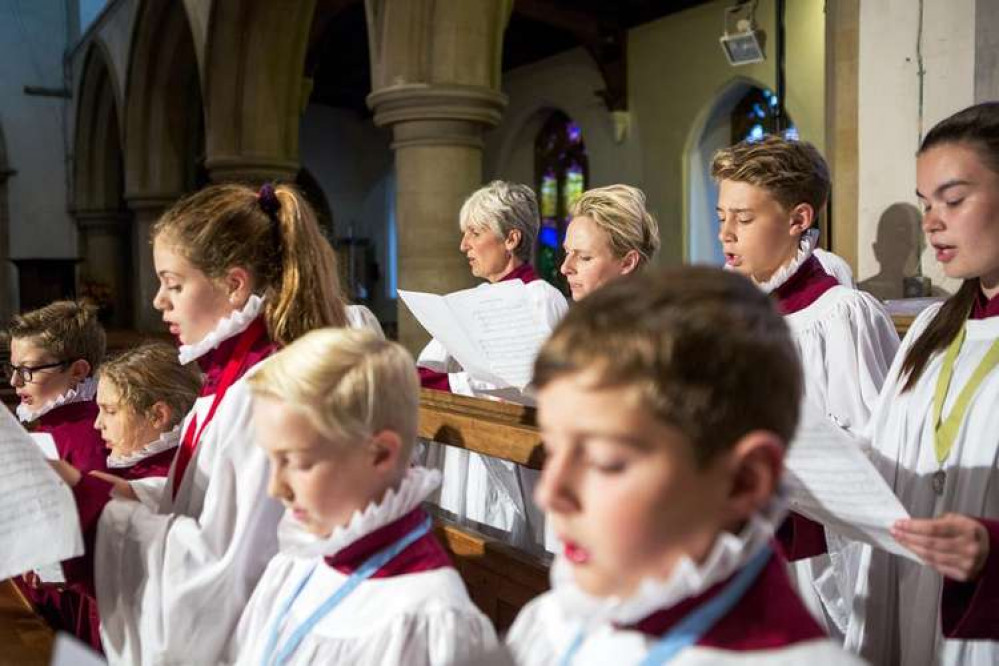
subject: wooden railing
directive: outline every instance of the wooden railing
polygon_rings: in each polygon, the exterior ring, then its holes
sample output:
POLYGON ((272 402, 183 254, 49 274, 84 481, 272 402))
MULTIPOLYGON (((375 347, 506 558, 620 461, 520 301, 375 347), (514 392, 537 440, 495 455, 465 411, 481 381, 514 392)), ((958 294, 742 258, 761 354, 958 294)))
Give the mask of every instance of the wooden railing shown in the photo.
MULTIPOLYGON (((450 446, 466 449, 516 463, 534 469, 540 469, 543 458, 540 436, 536 426, 534 409, 517 405, 466 397, 424 389, 421 393, 419 432, 421 437, 450 446)), ((438 514, 436 518, 438 535, 450 553, 469 590, 470 596, 501 631, 509 627, 520 608, 532 598, 548 589, 548 558, 514 548, 473 528, 458 524, 438 514)))
POLYGON ((14 665, 25 666, 45 666, 49 663, 55 634, 35 612, 10 580, 0 581, 0 666, 14 665))

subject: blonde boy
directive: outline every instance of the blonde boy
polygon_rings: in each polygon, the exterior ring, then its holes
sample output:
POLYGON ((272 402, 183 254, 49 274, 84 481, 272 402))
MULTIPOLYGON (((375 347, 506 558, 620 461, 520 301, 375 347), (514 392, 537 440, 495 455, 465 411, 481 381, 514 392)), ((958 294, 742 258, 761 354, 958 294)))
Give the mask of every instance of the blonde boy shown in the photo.
POLYGON ((777 494, 785 448, 795 430, 802 387, 801 370, 786 327, 768 298, 743 277, 715 269, 690 268, 627 278, 608 284, 576 305, 540 352, 534 371, 539 394, 539 421, 548 456, 536 497, 565 546, 553 565, 553 590, 530 603, 517 619, 506 640, 519 664, 626 664, 655 663, 694 664, 808 663, 812 665, 852 662, 824 637, 791 588, 782 564, 770 551, 771 536, 783 513, 777 494))
POLYGON ((254 400, 254 426, 259 445, 265 449, 271 461, 270 494, 284 503, 286 511, 279 528, 280 553, 270 562, 247 607, 229 649, 229 658, 239 663, 445 664, 475 659, 497 642, 489 621, 475 608, 443 549, 430 532, 430 519, 419 506, 439 484, 440 473, 409 465, 417 425, 418 377, 412 357, 400 346, 363 331, 324 329, 307 334, 273 357, 249 380, 254 400))

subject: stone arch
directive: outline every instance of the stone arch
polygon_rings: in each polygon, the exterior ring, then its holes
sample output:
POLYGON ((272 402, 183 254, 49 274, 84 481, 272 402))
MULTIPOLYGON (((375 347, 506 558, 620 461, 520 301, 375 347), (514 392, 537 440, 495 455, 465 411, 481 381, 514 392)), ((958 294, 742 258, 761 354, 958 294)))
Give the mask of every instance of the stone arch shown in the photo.
POLYGON ((80 230, 80 253, 84 261, 80 268, 80 296, 91 298, 100 308, 100 316, 106 325, 121 327, 131 324, 131 294, 128 282, 131 261, 129 249, 131 232, 128 211, 124 197, 125 188, 120 115, 120 87, 114 76, 109 55, 102 42, 94 40, 86 54, 76 98, 73 173, 73 215, 80 230))
POLYGON ((146 0, 138 10, 132 36, 125 99, 125 141, 126 191, 130 197, 173 196, 195 188, 198 183, 198 164, 204 153, 204 118, 199 71, 192 33, 183 4, 169 0, 146 0))
POLYGON ((13 314, 13 305, 15 280, 13 266, 10 262, 9 229, 9 218, 7 180, 13 173, 8 162, 2 121, 0 124, 0 278, 0 324, 5 324, 13 314))
POLYGON ((729 120, 731 112, 740 99, 752 88, 767 88, 764 83, 742 76, 729 80, 698 113, 687 136, 683 154, 683 249, 685 262, 721 265, 725 261, 717 241, 714 221, 717 198, 717 188, 710 176, 710 162, 713 151, 731 144, 729 120))
POLYGON ((214 0, 209 16, 205 56, 205 85, 207 144, 207 167, 214 181, 236 180, 257 181, 272 179, 293 179, 298 171, 299 122, 308 91, 303 72, 316 0, 280 3, 269 0, 214 0))
POLYGON ((124 104, 124 135, 125 195, 134 218, 132 227, 133 325, 141 330, 162 330, 162 323, 151 305, 157 284, 150 245, 150 229, 164 209, 184 193, 196 189, 206 182, 204 163, 205 128, 201 81, 193 34, 184 3, 173 0, 145 0, 137 11, 132 35, 124 104))

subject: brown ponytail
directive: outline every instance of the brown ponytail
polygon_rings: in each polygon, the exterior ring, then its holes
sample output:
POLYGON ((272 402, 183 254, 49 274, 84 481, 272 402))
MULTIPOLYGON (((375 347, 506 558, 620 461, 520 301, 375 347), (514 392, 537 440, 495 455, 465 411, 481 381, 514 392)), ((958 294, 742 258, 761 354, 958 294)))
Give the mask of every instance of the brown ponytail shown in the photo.
MULTIPOLYGON (((960 144, 973 148, 986 166, 999 175, 999 102, 988 102, 969 107, 945 119, 932 128, 923 140, 918 155, 939 145, 960 144)), ((916 385, 931 357, 936 353, 945 349, 958 334, 969 314, 980 291, 979 278, 965 279, 959 290, 947 300, 927 327, 909 349, 902 364, 901 373, 908 375, 903 390, 908 391, 916 385)))
POLYGON ((346 313, 337 271, 335 253, 321 233, 311 207, 297 190, 290 185, 264 186, 259 192, 241 183, 210 186, 179 201, 162 216, 153 229, 153 240, 162 237, 197 268, 213 279, 222 278, 231 267, 243 267, 254 279, 254 290, 266 297, 264 315, 271 338, 284 346, 314 328, 346 325, 346 313))
POLYGON ((314 212, 298 191, 284 184, 274 189, 281 206, 275 214, 281 238, 281 279, 270 287, 266 308, 267 319, 272 337, 286 345, 311 330, 331 326, 342 327, 347 325, 345 308, 340 292, 335 253, 321 233, 314 212))
POLYGON ((969 314, 979 291, 979 279, 965 279, 959 290, 945 302, 928 326, 908 350, 902 365, 901 374, 908 375, 902 392, 908 391, 915 386, 932 356, 939 351, 945 349, 958 334, 969 314))

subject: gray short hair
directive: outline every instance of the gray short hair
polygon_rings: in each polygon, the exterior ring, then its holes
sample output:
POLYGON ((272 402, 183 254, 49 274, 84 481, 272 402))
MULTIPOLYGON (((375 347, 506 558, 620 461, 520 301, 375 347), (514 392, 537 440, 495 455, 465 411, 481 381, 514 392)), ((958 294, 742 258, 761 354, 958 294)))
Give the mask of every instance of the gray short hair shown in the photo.
POLYGON ((540 223, 539 209, 536 196, 533 190, 526 185, 504 181, 496 180, 476 191, 467 198, 460 211, 460 227, 463 232, 470 226, 488 229, 501 239, 505 239, 510 231, 517 230, 521 232, 521 241, 514 251, 515 256, 527 263, 532 263, 534 249, 540 223))

